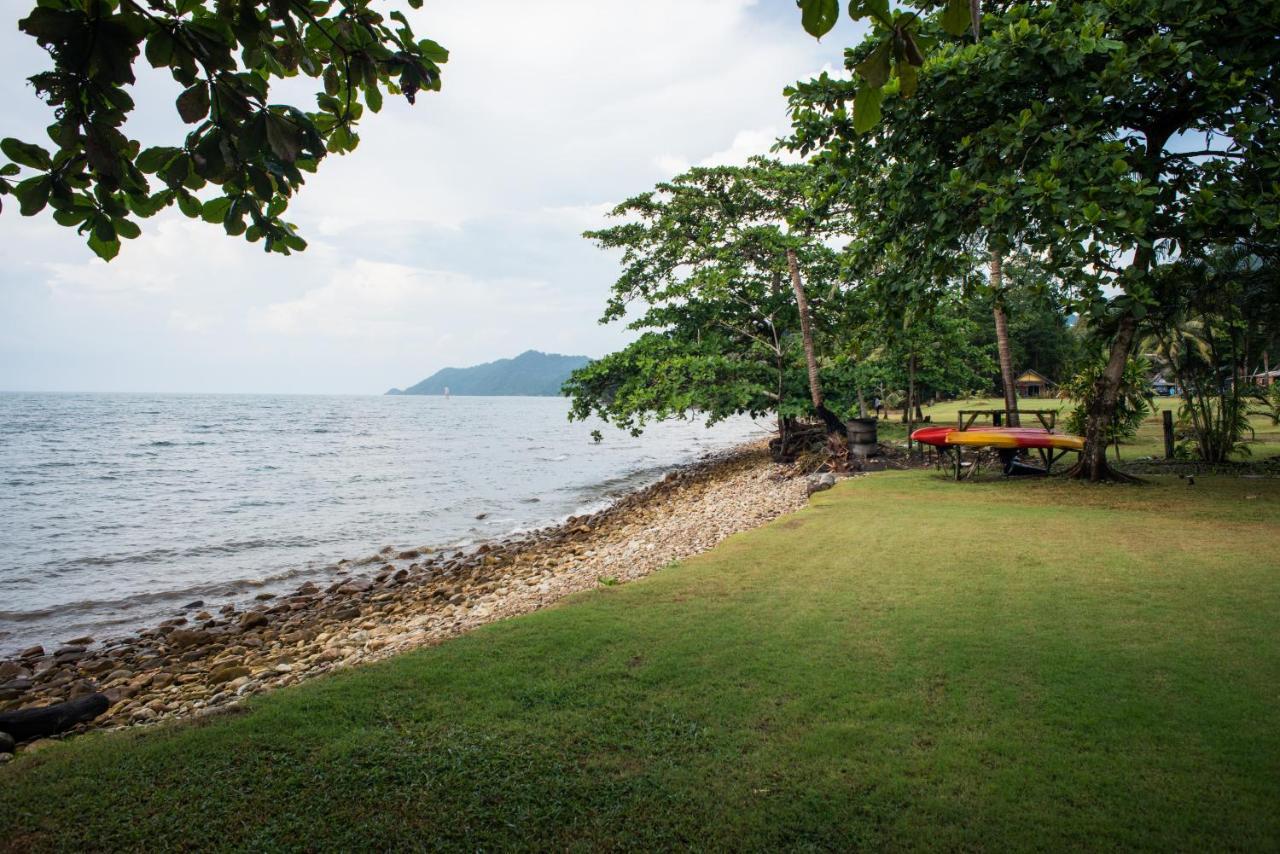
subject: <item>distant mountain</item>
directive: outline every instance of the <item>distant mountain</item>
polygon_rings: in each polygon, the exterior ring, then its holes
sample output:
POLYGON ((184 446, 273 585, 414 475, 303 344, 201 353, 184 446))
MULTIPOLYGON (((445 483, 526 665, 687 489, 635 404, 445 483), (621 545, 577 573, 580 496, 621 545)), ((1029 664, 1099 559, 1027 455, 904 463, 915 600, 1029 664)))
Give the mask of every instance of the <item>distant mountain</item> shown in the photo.
POLYGON ((409 388, 388 390, 387 395, 441 395, 448 389, 450 394, 462 396, 558 396, 562 385, 573 370, 584 366, 591 361, 587 357, 550 354, 529 350, 512 359, 503 359, 467 368, 445 368, 409 388))

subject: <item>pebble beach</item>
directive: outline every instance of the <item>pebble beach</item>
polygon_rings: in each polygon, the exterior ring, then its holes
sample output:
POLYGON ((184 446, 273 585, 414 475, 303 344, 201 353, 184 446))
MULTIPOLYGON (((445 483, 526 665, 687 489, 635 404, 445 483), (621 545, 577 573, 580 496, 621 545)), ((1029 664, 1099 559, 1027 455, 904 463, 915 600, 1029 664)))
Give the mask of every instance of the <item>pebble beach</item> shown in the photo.
POLYGON ((265 594, 253 604, 206 609, 203 602, 192 602, 183 614, 124 638, 95 642, 95 638, 73 638, 55 649, 33 647, 0 664, 0 712, 52 704, 97 693, 105 694, 110 704, 105 714, 72 730, 112 729, 213 714, 256 694, 444 640, 490 622, 544 608, 575 592, 639 579, 676 561, 708 550, 727 537, 801 508, 807 501, 807 479, 771 461, 762 442, 721 453, 682 468, 591 515, 570 517, 562 524, 461 551, 437 552, 428 547, 388 546, 377 553, 336 563, 329 584, 308 581, 286 595, 265 594))

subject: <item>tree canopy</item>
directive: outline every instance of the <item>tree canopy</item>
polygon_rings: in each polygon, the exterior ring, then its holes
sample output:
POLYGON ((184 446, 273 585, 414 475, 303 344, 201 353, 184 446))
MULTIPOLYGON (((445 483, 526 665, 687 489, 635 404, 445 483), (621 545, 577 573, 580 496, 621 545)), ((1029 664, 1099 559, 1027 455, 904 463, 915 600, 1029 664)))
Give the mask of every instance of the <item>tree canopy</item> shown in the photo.
MULTIPOLYGON (((174 204, 188 217, 202 219, 284 255, 305 248, 305 241, 283 217, 291 199, 327 153, 348 153, 359 145, 357 126, 365 111, 379 112, 385 94, 403 96, 412 104, 421 91, 438 91, 448 52, 432 40, 417 38, 402 11, 379 12, 373 0, 76 0, 41 0, 18 27, 47 50, 53 67, 30 78, 38 94, 53 108, 54 122, 47 129, 52 146, 10 138, 0 140, 0 149, 10 162, 0 168, 0 196, 16 195, 22 215, 32 216, 49 207, 56 223, 79 230, 95 253, 108 261, 119 252, 121 239, 140 235, 138 221, 174 204), (129 91, 142 58, 151 69, 166 70, 180 88, 175 104, 177 115, 192 128, 178 144, 145 148, 129 136, 126 124, 136 105, 129 91), (314 109, 271 101, 272 82, 301 75, 321 82, 314 109)), ((417 9, 423 0, 408 0, 417 9)))
POLYGON ((624 223, 586 234, 603 248, 622 249, 622 273, 614 285, 602 323, 630 319, 629 327, 644 333, 630 346, 576 372, 565 389, 574 397, 574 417, 593 415, 638 430, 648 418, 679 416, 696 410, 713 422, 735 414, 794 416, 813 413, 801 351, 799 310, 789 279, 788 251, 794 252, 801 277, 806 282, 817 338, 831 337, 844 321, 839 312, 838 254, 814 234, 791 230, 786 221, 807 170, 759 160, 746 167, 695 168, 621 204, 612 213, 624 223))
MULTIPOLYGON (((1273 4, 1168 0, 1081 0, 1063 3, 1015 3, 987 16, 986 35, 979 43, 942 42, 922 66, 912 102, 887 89, 879 124, 863 128, 855 116, 861 83, 825 75, 788 89, 794 121, 789 147, 813 156, 826 187, 817 201, 856 199, 857 234, 846 255, 853 275, 905 302, 925 299, 977 249, 1026 250, 1046 259, 1068 279, 1074 304, 1095 330, 1108 335, 1111 354, 1089 422, 1089 477, 1103 475, 1106 424, 1139 323, 1158 302, 1158 268, 1189 262, 1218 246, 1261 241, 1280 224, 1280 164, 1276 152, 1280 9, 1273 4)), ((854 71, 880 47, 875 34, 847 53, 846 65, 854 71)))

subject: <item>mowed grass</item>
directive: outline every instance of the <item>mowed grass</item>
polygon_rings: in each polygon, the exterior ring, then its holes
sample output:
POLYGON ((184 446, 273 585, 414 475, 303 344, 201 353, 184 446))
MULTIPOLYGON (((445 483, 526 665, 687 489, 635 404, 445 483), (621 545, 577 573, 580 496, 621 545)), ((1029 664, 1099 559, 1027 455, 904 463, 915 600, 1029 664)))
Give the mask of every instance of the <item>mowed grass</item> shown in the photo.
MULTIPOLYGON (((1121 460, 1129 460, 1150 457, 1164 459, 1162 412, 1167 410, 1172 411, 1176 420, 1181 398, 1157 397, 1153 402, 1156 410, 1153 416, 1145 420, 1134 438, 1121 443, 1121 460)), ((1274 425, 1268 417, 1253 414, 1249 420, 1254 432, 1243 437, 1249 453, 1235 456, 1236 461, 1261 460, 1280 455, 1280 425, 1274 425)), ((923 407, 921 412, 937 424, 954 425, 961 410, 991 410, 1004 408, 1003 398, 977 398, 962 400, 941 402, 933 406, 923 407)), ((1071 402, 1055 398, 1019 399, 1019 409, 1025 412, 1032 410, 1048 410, 1058 412, 1058 430, 1064 431, 1063 422, 1073 406, 1071 402)), ((899 429, 901 410, 890 412, 890 418, 880 425, 881 437, 905 440, 905 429, 899 429)), ((1023 426, 1040 426, 1036 418, 1023 415, 1023 426)), ((989 418, 980 418, 975 424, 990 424, 989 418)))
POLYGON ((151 849, 651 848, 685 846, 742 850, 875 848, 1260 850, 1280 847, 1280 480, 1202 478, 1193 488, 1168 478, 1143 487, 1091 486, 1058 481, 953 483, 930 471, 885 473, 843 482, 802 511, 632 585, 599 589, 553 609, 489 626, 455 641, 258 698, 247 712, 193 726, 83 737, 0 767, 0 849, 151 849))

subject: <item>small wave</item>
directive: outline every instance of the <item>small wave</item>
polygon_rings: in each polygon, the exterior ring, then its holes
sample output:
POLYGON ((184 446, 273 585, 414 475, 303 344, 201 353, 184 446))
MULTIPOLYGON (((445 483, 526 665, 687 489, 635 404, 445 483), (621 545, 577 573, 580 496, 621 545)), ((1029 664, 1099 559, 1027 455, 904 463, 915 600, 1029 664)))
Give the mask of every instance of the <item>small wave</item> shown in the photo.
POLYGON ((158 440, 147 443, 146 447, 172 447, 176 445, 176 442, 165 440, 158 440))
MULTIPOLYGON (((98 612, 118 613, 136 610, 142 606, 161 605, 176 607, 193 599, 218 597, 229 598, 268 586, 281 584, 303 576, 317 576, 321 572, 315 566, 290 569, 259 578, 228 579, 113 598, 87 599, 55 604, 28 610, 0 610, 0 620, 16 623, 39 622, 50 618, 98 612)), ((213 607, 212 602, 206 601, 205 608, 213 607)))
POLYGON ((325 540, 309 537, 288 538, 256 538, 201 545, 184 548, 162 548, 131 554, 88 556, 68 559, 52 565, 55 574, 61 569, 76 569, 86 567, 157 563, 176 559, 235 554, 268 548, 306 548, 321 544, 325 540))

